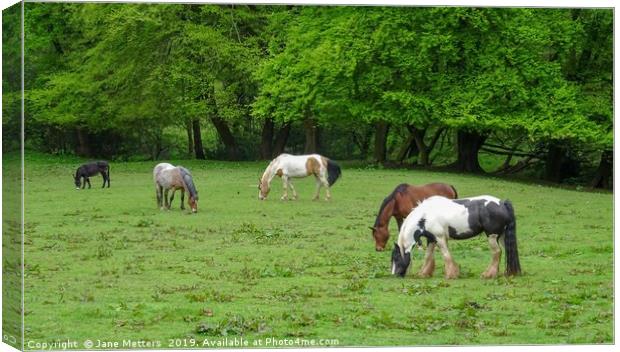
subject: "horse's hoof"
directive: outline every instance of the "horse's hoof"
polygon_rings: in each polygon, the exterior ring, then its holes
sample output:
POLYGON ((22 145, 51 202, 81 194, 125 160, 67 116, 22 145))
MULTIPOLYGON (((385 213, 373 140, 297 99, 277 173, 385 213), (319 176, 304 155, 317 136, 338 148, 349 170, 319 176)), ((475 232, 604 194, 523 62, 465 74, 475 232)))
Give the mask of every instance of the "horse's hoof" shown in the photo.
POLYGON ((457 270, 453 270, 455 271, 449 271, 445 273, 445 278, 448 279, 457 279, 459 275, 459 271, 457 270))
POLYGON ((485 272, 481 274, 481 278, 484 279, 495 279, 497 276, 497 272, 485 272))

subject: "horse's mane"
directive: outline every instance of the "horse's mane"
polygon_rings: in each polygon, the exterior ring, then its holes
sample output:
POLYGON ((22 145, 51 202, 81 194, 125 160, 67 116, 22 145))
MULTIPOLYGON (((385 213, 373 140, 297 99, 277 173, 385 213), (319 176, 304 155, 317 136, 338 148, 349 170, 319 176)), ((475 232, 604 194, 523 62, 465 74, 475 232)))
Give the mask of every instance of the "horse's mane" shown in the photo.
POLYGON ((272 160, 267 167, 264 172, 260 179, 261 185, 263 185, 268 181, 265 179, 268 179, 272 170, 273 166, 280 156, 284 155, 282 154, 272 160))
POLYGON ((381 205, 377 216, 374 225, 375 227, 379 225, 380 217, 383 212, 385 208, 390 202, 394 200, 396 194, 398 193, 402 194, 406 192, 406 190, 409 186, 408 184, 404 183, 402 183, 397 186, 383 201, 381 205))
POLYGON ((188 170, 181 166, 178 166, 182 179, 188 190, 190 194, 190 196, 196 200, 198 200, 198 196, 191 174, 188 170))

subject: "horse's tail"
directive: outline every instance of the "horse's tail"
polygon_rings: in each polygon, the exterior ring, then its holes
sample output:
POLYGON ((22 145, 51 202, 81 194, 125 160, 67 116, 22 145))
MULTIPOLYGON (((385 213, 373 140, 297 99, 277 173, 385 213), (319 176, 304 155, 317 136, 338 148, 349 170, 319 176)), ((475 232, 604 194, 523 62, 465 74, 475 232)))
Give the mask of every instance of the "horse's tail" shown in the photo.
POLYGON ((332 186, 337 180, 341 175, 341 170, 340 166, 333 161, 329 159, 327 159, 327 164, 328 182, 329 186, 332 186))
POLYGON ((454 199, 458 199, 458 194, 456 188, 452 185, 450 185, 450 186, 453 191, 454 195, 454 199))
POLYGON ((509 222, 505 229, 504 235, 506 255, 506 275, 517 275, 521 273, 521 269, 518 254, 516 232, 516 220, 512 204, 509 200, 505 200, 503 204, 507 211, 510 218, 509 222))

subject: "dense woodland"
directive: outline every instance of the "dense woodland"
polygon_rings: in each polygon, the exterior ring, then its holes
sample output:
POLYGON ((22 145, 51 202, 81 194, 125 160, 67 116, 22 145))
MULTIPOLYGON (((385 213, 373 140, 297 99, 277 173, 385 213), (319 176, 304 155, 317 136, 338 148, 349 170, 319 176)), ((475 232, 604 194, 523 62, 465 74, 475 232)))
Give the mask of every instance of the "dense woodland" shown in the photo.
MULTIPOLYGON (((301 153, 320 152, 335 159, 420 167, 447 167, 464 173, 523 174, 554 182, 565 182, 611 188, 613 150, 613 12, 609 9, 557 9, 271 6, 156 4, 97 4, 25 3, 25 90, 26 148, 43 152, 125 160, 184 158, 239 160, 269 159, 282 152, 301 153), (491 160, 486 168, 480 160, 491 160)), ((5 150, 15 144, 19 118, 19 46, 9 44, 19 41, 18 11, 3 12, 3 122, 5 150)))

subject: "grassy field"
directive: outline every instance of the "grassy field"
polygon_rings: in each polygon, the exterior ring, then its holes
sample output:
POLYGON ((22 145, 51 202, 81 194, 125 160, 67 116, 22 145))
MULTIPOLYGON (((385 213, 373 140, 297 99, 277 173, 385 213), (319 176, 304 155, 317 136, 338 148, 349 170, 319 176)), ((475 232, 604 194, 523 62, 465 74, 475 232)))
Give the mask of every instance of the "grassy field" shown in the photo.
MULTIPOLYGON (((169 347, 170 339, 202 339, 219 337, 335 339, 346 346, 512 344, 613 343, 613 255, 612 194, 581 192, 475 176, 423 171, 367 169, 343 166, 343 177, 334 185, 332 201, 311 202, 314 179, 294 180, 300 200, 280 202, 281 182, 277 178, 268 201, 257 201, 257 180, 267 163, 263 162, 223 162, 173 161, 191 169, 200 197, 198 214, 191 215, 180 210, 177 197, 172 211, 160 211, 156 205, 151 173, 154 162, 112 163, 110 189, 100 189, 101 177, 92 177, 93 190, 76 191, 71 176, 80 160, 36 157, 26 161, 26 220, 25 343, 59 340, 159 340, 162 347, 169 347), (422 253, 415 254, 409 274, 404 280, 390 276, 390 252, 375 252, 370 230, 382 199, 399 183, 445 182, 455 185, 461 197, 488 194, 513 200, 517 215, 517 234, 524 276, 483 281, 479 276, 489 263, 490 255, 485 236, 451 244, 452 254, 462 270, 460 279, 445 281, 440 253, 434 279, 419 279, 414 276, 421 264, 422 253)), ((395 223, 391 222, 391 242, 397 238, 395 223)))

